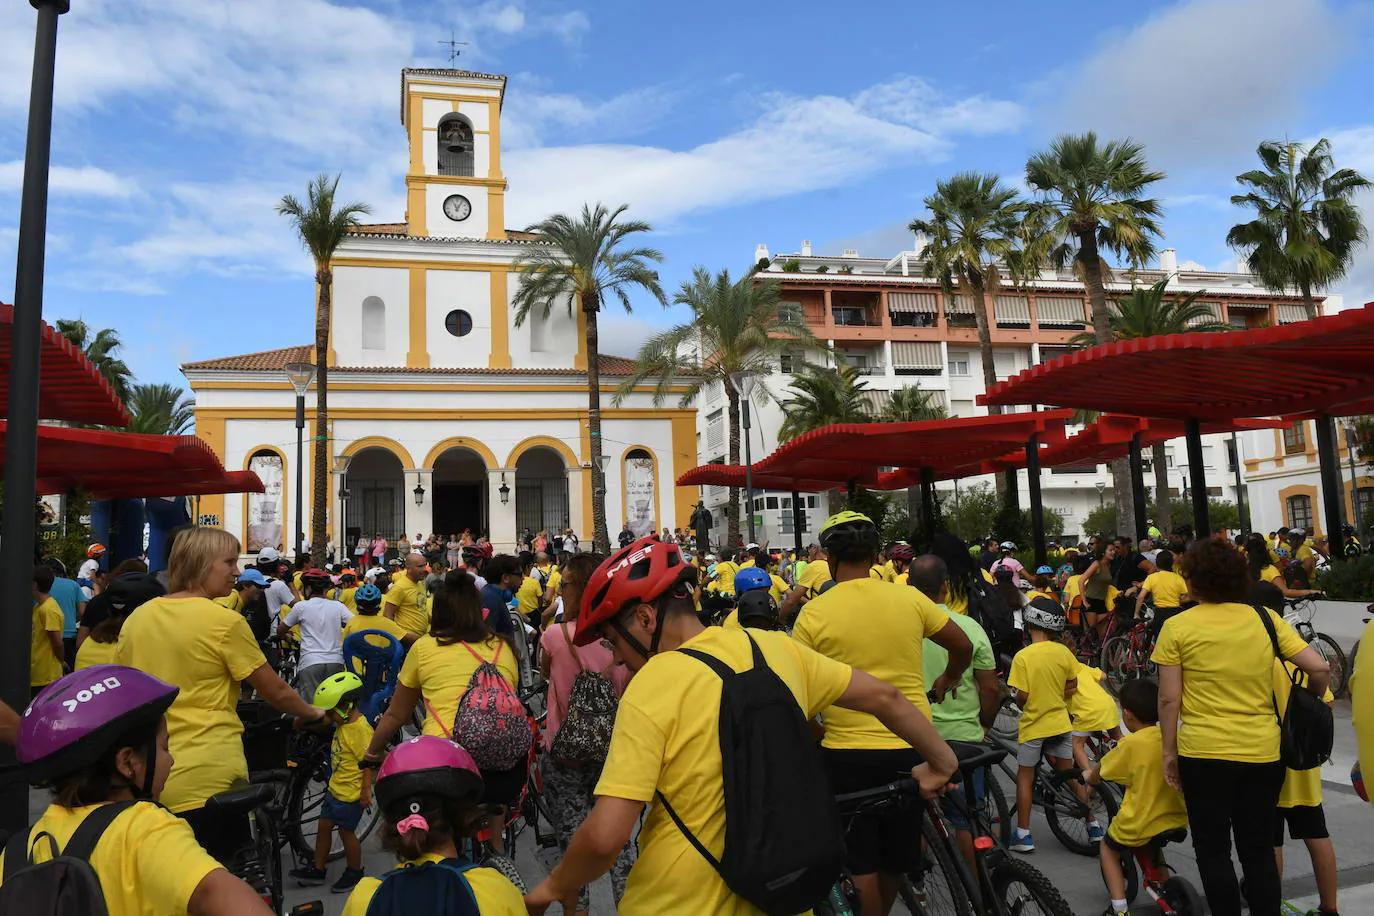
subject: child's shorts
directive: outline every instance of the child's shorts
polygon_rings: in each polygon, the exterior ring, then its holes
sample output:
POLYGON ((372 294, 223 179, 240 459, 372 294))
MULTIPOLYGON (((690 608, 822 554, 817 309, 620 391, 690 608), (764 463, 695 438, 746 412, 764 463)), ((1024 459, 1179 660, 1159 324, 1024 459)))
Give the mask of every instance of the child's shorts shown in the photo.
POLYGON ((1286 821, 1288 826, 1289 836, 1295 840, 1318 839, 1330 837, 1321 804, 1313 806, 1304 806, 1282 807, 1276 809, 1274 823, 1273 844, 1276 848, 1284 843, 1283 829, 1286 821))
POLYGON ((321 818, 329 819, 339 828, 350 831, 355 831, 361 820, 363 813, 363 808, 360 801, 348 802, 343 802, 334 797, 332 793, 326 792, 321 809, 321 818))
POLYGON ((1018 744, 1017 760, 1018 766, 1036 767, 1044 755, 1048 755, 1063 759, 1072 759, 1073 755, 1072 742, 1070 732, 1055 736, 1033 739, 1018 744))

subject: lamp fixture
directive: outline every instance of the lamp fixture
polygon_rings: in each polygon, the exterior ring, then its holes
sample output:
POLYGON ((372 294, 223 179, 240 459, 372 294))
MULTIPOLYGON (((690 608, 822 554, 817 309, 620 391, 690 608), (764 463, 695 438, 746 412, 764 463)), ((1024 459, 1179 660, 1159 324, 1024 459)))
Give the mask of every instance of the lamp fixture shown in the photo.
POLYGON ((417 485, 413 490, 414 499, 417 506, 423 505, 425 493, 425 489, 422 484, 417 483, 417 485))
POLYGON ((505 472, 503 470, 501 477, 501 484, 498 490, 499 498, 503 506, 509 503, 511 488, 507 485, 505 472))
POLYGON ((316 372, 316 367, 313 363, 299 362, 291 362, 284 367, 286 375, 297 395, 303 397, 315 378, 316 372))

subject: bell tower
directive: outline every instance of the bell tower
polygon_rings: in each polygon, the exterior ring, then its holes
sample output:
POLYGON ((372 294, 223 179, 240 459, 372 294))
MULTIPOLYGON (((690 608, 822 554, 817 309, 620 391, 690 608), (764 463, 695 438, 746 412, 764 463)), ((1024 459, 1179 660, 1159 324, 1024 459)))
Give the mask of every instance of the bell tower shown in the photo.
POLYGON ((500 114, 507 77, 453 69, 404 69, 402 76, 401 120, 408 134, 409 162, 407 177, 407 230, 409 235, 471 238, 493 240, 505 239, 504 198, 507 185, 500 163, 500 114))

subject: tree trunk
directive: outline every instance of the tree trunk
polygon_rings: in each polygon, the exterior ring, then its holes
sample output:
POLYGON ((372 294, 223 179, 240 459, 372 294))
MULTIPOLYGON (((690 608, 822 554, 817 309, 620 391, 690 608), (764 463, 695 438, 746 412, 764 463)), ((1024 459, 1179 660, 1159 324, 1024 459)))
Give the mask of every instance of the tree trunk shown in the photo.
MULTIPOLYGON (((727 397, 728 449, 728 460, 731 465, 740 466, 741 436, 741 418, 739 397, 727 376, 722 381, 727 397)), ((740 523, 741 489, 737 487, 730 487, 726 512, 727 523, 724 546, 730 550, 737 549, 742 543, 740 536, 740 523)))
POLYGON ((1164 536, 1168 536, 1173 526, 1171 501, 1169 493, 1167 459, 1165 444, 1161 442, 1152 446, 1152 459, 1154 466, 1156 508, 1154 522, 1164 536))
POLYGON ((603 556, 611 554, 605 506, 606 486, 606 475, 602 464, 603 450, 601 420, 599 362, 599 335, 597 319, 599 303, 596 293, 582 293, 581 306, 586 322, 586 341, 588 396, 588 425, 591 450, 593 541, 596 551, 603 556))
MULTIPOLYGON (((1094 333, 1098 345, 1112 342, 1114 338, 1111 328, 1100 255, 1095 238, 1095 228, 1079 233, 1079 260, 1085 286, 1089 295, 1094 333)), ((1121 458, 1109 463, 1111 473, 1117 521, 1117 533, 1131 533, 1134 526, 1134 505, 1128 458, 1121 458)))
POLYGON ((1300 283, 1300 288, 1303 298, 1303 303, 1308 319, 1313 319, 1318 317, 1318 313, 1316 303, 1311 291, 1311 285, 1304 281, 1300 283))
MULTIPOLYGON (((995 315, 995 310, 989 309, 988 294, 985 284, 981 282, 969 282, 974 302, 974 312, 985 391, 989 390, 997 384, 997 379, 991 333, 991 315, 995 315)), ((1007 499, 1008 487, 1006 475, 996 474, 994 478, 997 493, 1001 502, 1005 504, 1007 499)), ((988 410, 990 415, 998 415, 1002 413, 1002 407, 998 405, 989 405, 988 410)))
MULTIPOLYGON (((328 351, 332 304, 332 272, 326 264, 318 270, 316 278, 319 288, 315 333, 316 395, 315 437, 313 443, 313 480, 310 566, 320 568, 325 565, 327 544, 326 523, 330 490, 328 474, 329 469, 330 445, 327 404, 328 388, 328 351)), ((335 527, 335 541, 342 544, 342 520, 335 527)))

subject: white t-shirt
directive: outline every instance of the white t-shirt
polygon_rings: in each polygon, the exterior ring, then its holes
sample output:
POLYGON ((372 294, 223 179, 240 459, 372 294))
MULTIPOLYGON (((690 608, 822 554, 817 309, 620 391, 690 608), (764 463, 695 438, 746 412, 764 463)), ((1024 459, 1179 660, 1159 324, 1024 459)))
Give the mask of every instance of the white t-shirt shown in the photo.
POLYGON ((291 604, 295 599, 292 589, 284 580, 274 579, 264 591, 269 618, 276 621, 283 606, 291 604))
POLYGON ((98 559, 92 558, 87 558, 81 565, 79 569, 77 578, 93 581, 97 572, 99 567, 99 563, 98 559))
POLYGON ((354 615, 340 602, 320 596, 298 602, 289 610, 284 619, 286 626, 300 625, 301 645, 298 665, 299 669, 321 664, 342 664, 342 629, 354 615))

